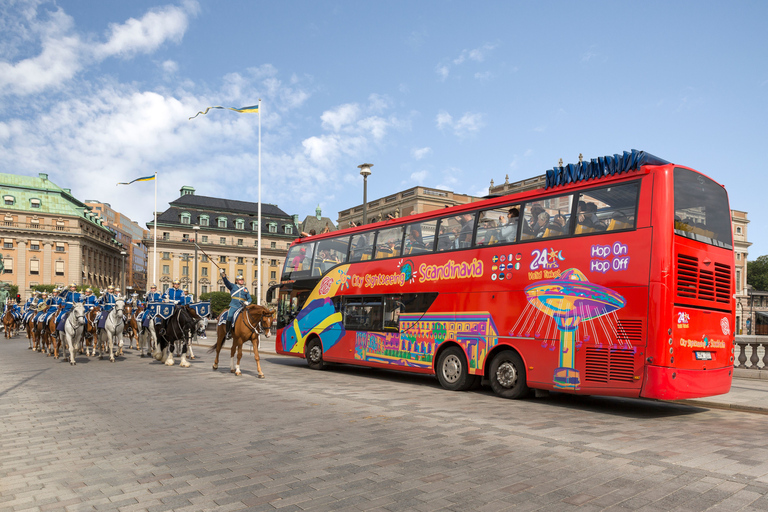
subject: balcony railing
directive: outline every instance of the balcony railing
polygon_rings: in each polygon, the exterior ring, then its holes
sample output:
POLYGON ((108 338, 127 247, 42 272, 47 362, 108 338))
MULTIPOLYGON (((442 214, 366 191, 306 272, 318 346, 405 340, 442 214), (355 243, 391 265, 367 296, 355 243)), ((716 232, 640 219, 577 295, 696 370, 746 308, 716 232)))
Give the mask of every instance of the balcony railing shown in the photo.
POLYGON ((735 337, 734 350, 734 368, 750 370, 768 370, 768 336, 745 336, 741 335, 735 337))

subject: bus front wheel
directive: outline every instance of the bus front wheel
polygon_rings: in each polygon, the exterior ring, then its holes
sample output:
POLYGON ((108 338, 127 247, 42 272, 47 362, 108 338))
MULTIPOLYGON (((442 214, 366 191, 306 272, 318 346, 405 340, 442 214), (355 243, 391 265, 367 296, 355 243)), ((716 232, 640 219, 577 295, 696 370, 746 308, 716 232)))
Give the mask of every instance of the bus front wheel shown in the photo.
POLYGON ((322 344, 319 339, 315 338, 308 344, 306 351, 306 358, 309 368, 316 370, 322 370, 324 366, 322 344))
POLYGON ((468 374, 468 367, 464 353, 460 348, 454 346, 448 348, 441 353, 438 362, 436 370, 437 376, 440 383, 444 388, 453 391, 464 391, 470 389, 477 380, 477 376, 468 374))
POLYGON ((489 378, 492 389, 496 394, 504 398, 514 399, 519 398, 527 394, 528 389, 524 364, 521 358, 516 352, 509 350, 504 350, 496 355, 491 362, 489 378))

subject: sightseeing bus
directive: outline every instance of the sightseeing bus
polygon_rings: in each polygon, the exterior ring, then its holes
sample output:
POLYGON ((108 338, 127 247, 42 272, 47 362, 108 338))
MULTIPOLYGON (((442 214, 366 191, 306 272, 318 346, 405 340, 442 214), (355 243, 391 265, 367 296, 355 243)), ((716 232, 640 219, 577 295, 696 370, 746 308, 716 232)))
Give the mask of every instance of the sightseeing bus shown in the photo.
POLYGON ((270 289, 268 299, 278 296, 277 353, 305 358, 310 368, 321 370, 326 363, 343 363, 436 375, 441 385, 450 390, 466 390, 478 384, 489 385, 497 395, 508 398, 525 397, 534 389, 572 393, 672 400, 724 394, 730 390, 733 366, 734 308, 734 261, 729 202, 725 188, 702 173, 635 150, 547 170, 543 188, 299 239, 289 249, 280 283, 270 289))

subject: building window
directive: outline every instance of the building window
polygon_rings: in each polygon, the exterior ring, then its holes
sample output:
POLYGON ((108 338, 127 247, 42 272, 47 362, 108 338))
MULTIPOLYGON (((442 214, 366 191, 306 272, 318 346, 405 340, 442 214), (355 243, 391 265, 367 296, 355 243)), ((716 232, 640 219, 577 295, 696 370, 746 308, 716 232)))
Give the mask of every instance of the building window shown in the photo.
POLYGON ((270 266, 277 266, 278 264, 276 259, 271 259, 270 262, 270 266))
POLYGON ((201 260, 201 262, 205 263, 208 262, 208 256, 206 255, 202 255, 201 260))
POLYGON ((201 294, 208 293, 208 286, 206 285, 202 285, 201 288, 201 294))
POLYGON ((169 265, 163 265, 162 269, 162 273, 166 275, 170 274, 169 265))
POLYGON ((243 239, 238 239, 237 241, 237 245, 239 246, 243 246, 244 244, 244 243, 243 239))
POLYGON ((270 274, 270 279, 276 279, 276 271, 271 271, 270 274))
POLYGON ((39 260, 35 259, 31 260, 30 261, 30 274, 33 275, 38 275, 39 273, 39 260))
POLYGON ((11 258, 5 258, 3 259, 4 267, 4 272, 2 273, 9 274, 13 272, 13 259, 11 258))
POLYGON ((169 240, 170 238, 170 233, 168 232, 163 232, 162 239, 165 240, 169 240))
POLYGON ((736 255, 736 259, 739 260, 740 260, 740 253, 737 252, 736 255))
POLYGON ((276 248, 276 242, 270 242, 270 248, 276 248))
POLYGON ((40 241, 30 241, 30 250, 37 251, 41 250, 40 249, 40 241))
POLYGON ((191 241, 190 240, 190 235, 188 234, 183 234, 182 237, 182 241, 187 242, 191 241))
POLYGON ((219 262, 222 263, 226 263, 227 261, 226 256, 220 256, 219 262))
POLYGON ((741 290, 741 272, 740 270, 736 270, 736 291, 738 294, 741 290))
POLYGON ((162 255, 162 259, 167 260, 171 259, 170 258, 170 252, 163 252, 162 255))
POLYGON ((208 268, 206 267, 202 267, 201 270, 201 276, 206 277, 208 276, 208 268))
POLYGON ((242 219, 236 219, 235 222, 235 228, 239 230, 244 230, 244 220, 242 219))
POLYGON ((209 236, 206 235, 202 236, 202 243, 208 243, 208 237, 209 236))
POLYGON ((218 227, 221 228, 227 228, 227 219, 224 217, 219 217, 218 220, 218 227))
POLYGON ((182 225, 183 224, 190 224, 191 222, 191 215, 187 212, 183 212, 180 217, 182 225))
POLYGON ((32 198, 34 199, 30 199, 30 207, 34 209, 38 209, 41 207, 41 203, 40 199, 32 198))
POLYGON ((66 250, 65 244, 57 242, 56 245, 56 252, 65 252, 66 250))
POLYGON ((276 223, 269 223, 268 227, 268 231, 271 233, 277 233, 277 227, 276 223))
POLYGON ((14 205, 15 203, 15 197, 11 195, 5 195, 4 198, 4 204, 7 205, 14 205))
POLYGON ((225 286, 220 286, 219 289, 220 292, 226 292, 228 291, 225 286))
POLYGON ((237 264, 244 264, 244 258, 242 257, 237 257, 237 264))
POLYGON ((226 238, 224 237, 220 237, 220 239, 219 243, 222 245, 226 245, 226 238))
POLYGON ((4 239, 3 248, 6 249, 13 249, 13 239, 4 239))
POLYGON ((257 279, 258 277, 258 269, 255 269, 254 272, 254 279, 257 279))
POLYGON ((736 227, 736 232, 737 234, 741 234, 742 232, 742 228, 739 226, 736 227))
POLYGON ((55 275, 58 276, 63 276, 64 274, 64 261, 56 261, 55 264, 55 275))
POLYGON ((284 227, 286 235, 287 234, 293 234, 293 227, 290 225, 285 225, 284 227))
POLYGON ((201 227, 208 227, 209 225, 209 216, 205 215, 201 215, 199 218, 199 223, 201 227))
POLYGON ((163 284, 163 293, 167 292, 168 288, 169 290, 169 285, 167 284, 163 284))
POLYGON ((189 267, 185 265, 186 266, 182 267, 182 276, 188 276, 189 274, 189 267))

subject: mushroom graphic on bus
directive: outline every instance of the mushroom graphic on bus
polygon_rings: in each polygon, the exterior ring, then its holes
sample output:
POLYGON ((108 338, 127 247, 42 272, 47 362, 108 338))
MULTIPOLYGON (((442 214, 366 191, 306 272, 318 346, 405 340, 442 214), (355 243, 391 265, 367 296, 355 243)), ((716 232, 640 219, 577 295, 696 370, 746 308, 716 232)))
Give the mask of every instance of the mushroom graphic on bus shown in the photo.
POLYGON ((564 271, 557 279, 539 281, 526 287, 525 291, 528 302, 537 309, 553 319, 560 334, 559 364, 554 373, 554 387, 561 389, 580 389, 580 373, 575 368, 575 335, 581 322, 592 320, 615 311, 624 307, 626 303, 625 299, 613 290, 589 282, 585 275, 577 269, 573 268, 564 271))

